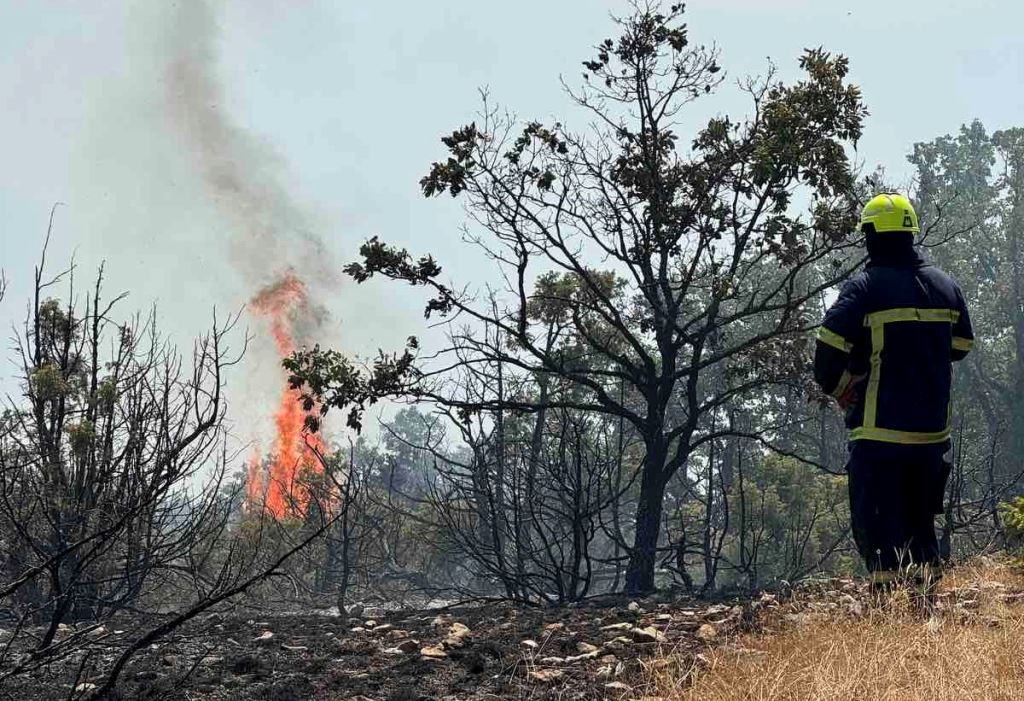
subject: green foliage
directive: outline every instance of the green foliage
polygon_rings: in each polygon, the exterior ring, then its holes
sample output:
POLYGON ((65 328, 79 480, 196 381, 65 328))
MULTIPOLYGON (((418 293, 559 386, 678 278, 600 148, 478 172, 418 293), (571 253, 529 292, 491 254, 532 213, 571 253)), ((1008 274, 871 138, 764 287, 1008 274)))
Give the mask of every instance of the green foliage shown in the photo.
POLYGON ((1000 505, 1000 512, 1002 517, 1007 547, 1016 557, 1019 565, 1024 566, 1024 496, 1019 496, 1000 505))
POLYGON ((418 343, 415 337, 410 337, 402 354, 388 354, 381 351, 370 368, 361 368, 336 350, 323 349, 317 344, 313 348, 298 351, 282 362, 288 372, 290 387, 302 390, 302 403, 307 415, 305 420, 306 428, 313 431, 319 430, 321 417, 333 406, 348 408, 347 425, 357 431, 361 430, 363 411, 383 397, 401 394, 415 372, 413 364, 418 343), (313 413, 314 408, 318 408, 319 413, 313 413))
POLYGON ((838 545, 846 540, 848 527, 848 512, 845 479, 812 469, 796 460, 774 456, 767 456, 754 461, 730 496, 731 528, 730 538, 731 558, 745 569, 750 584, 759 584, 780 579, 793 580, 820 569, 829 569, 828 565, 839 566, 833 557, 838 545))
MULTIPOLYGON (((969 308, 976 339, 973 350, 953 375, 957 426, 958 472, 963 475, 954 481, 953 501, 967 505, 948 526, 952 530, 990 529, 999 521, 993 505, 1010 497, 1024 467, 1024 313, 1024 134, 1024 129, 1014 128, 989 133, 979 120, 962 126, 957 133, 916 144, 908 160, 916 167, 919 186, 915 198, 925 241, 931 244, 930 257, 957 280, 969 308)), ((1008 503, 1008 516, 1018 513, 1019 501, 1008 503)), ((958 540, 984 542, 992 533, 975 538, 958 540)))
POLYGON ((32 371, 29 377, 29 383, 32 390, 40 400, 48 400, 57 399, 66 395, 71 391, 71 385, 58 366, 53 363, 44 363, 32 371))
POLYGON ((425 197, 449 194, 462 200, 474 225, 465 238, 478 244, 498 269, 491 279, 499 282, 482 294, 439 280, 439 264, 373 237, 344 271, 360 283, 377 276, 430 290, 424 316, 440 315, 450 323, 447 347, 418 360, 410 352, 382 355, 374 368, 358 368, 333 351, 302 351, 287 362, 293 386, 304 392, 308 408, 348 410, 350 426, 358 427, 364 407, 386 397, 435 402, 463 418, 477 414, 568 407, 619 418, 644 438, 646 455, 637 462, 644 496, 637 501, 628 586, 638 590, 652 586, 665 486, 695 452, 700 429, 721 403, 703 395, 710 379, 721 382, 713 392, 738 402, 802 371, 810 308, 826 289, 848 276, 856 263, 827 267, 850 247, 857 196, 854 173, 846 153, 860 139, 865 111, 858 86, 850 84, 848 59, 819 48, 805 51, 799 61, 803 79, 785 84, 774 74, 740 83, 752 104, 745 118, 714 117, 694 132, 681 131, 682 113, 694 100, 713 93, 724 80, 716 48, 691 44, 682 4, 635 3, 627 16, 615 19, 619 37, 602 41, 584 67, 584 84, 566 91, 584 118, 575 132, 563 120, 523 122, 486 102, 479 118, 440 138, 445 151, 419 182, 425 197), (498 396, 477 387, 497 369, 498 396), (800 202, 808 202, 812 216, 796 211, 800 202), (456 359, 440 370, 436 358, 456 359), (468 321, 465 329, 454 327, 455 318, 468 321))
POLYGON ((435 280, 441 274, 441 268, 430 255, 423 256, 414 262, 410 254, 404 249, 398 249, 373 237, 359 248, 363 263, 355 262, 345 265, 344 272, 361 284, 378 274, 416 286, 428 286, 435 289, 437 296, 429 301, 425 310, 425 318, 429 319, 434 312, 438 312, 443 316, 451 311, 454 300, 453 293, 435 280))
POLYGON ((73 454, 78 457, 85 457, 90 449, 93 441, 96 437, 94 424, 90 421, 83 421, 69 424, 65 429, 68 435, 73 454))

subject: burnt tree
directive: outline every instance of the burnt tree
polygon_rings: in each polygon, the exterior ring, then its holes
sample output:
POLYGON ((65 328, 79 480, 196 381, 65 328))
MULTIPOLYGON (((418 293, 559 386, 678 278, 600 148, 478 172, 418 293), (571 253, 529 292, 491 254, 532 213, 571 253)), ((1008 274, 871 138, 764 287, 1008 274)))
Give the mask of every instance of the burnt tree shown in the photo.
POLYGON ((720 88, 723 79, 717 50, 691 44, 681 4, 662 12, 656 5, 638 4, 630 16, 616 21, 620 36, 600 42, 593 59, 585 61, 582 87, 565 89, 590 126, 577 132, 562 124, 520 124, 485 101, 480 119, 442 139, 449 152, 420 182, 425 195, 462 197, 472 223, 467 238, 483 248, 495 265, 499 288, 479 299, 440 277, 440 267, 429 254, 419 258, 374 238, 361 247, 362 260, 345 269, 359 283, 378 275, 431 290, 426 312, 460 320, 450 326, 449 344, 428 358, 419 356, 414 338, 402 354, 383 355, 369 367, 361 367, 333 351, 313 348, 286 360, 294 385, 305 390, 308 406, 347 408, 350 424, 358 427, 363 408, 385 395, 440 403, 463 413, 571 409, 610 415, 633 427, 645 446, 636 476, 640 485, 625 583, 628 591, 641 592, 653 589, 665 487, 699 447, 728 431, 710 418, 783 376, 792 376, 805 361, 808 332, 817 322, 812 301, 850 274, 857 187, 845 149, 859 138, 865 113, 858 88, 847 83, 848 60, 815 48, 800 57, 803 80, 784 85, 773 72, 737 83, 751 100, 750 116, 738 121, 724 115, 709 120, 686 144, 679 129, 684 109, 720 88), (464 399, 446 380, 455 364, 497 364, 505 374, 570 382, 573 392, 509 395, 481 402, 464 399), (530 309, 539 303, 561 305, 564 334, 555 343, 530 309), (498 334, 500 344, 480 340, 498 334))

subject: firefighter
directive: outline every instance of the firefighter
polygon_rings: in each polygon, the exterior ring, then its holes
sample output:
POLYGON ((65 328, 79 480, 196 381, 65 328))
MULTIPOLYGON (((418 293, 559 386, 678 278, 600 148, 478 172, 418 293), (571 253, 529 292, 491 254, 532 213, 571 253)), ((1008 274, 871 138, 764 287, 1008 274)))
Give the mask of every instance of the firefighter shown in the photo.
POLYGON ((951 417, 951 362, 963 359, 973 346, 973 333, 963 294, 953 279, 924 260, 914 241, 920 229, 917 215, 909 200, 900 194, 885 193, 872 198, 863 209, 860 224, 870 258, 865 269, 845 284, 838 298, 826 314, 817 335, 814 369, 816 383, 840 402, 849 432, 847 467, 853 536, 877 589, 910 572, 918 582, 937 580, 941 559, 933 519, 941 512, 949 466, 943 457, 950 447, 951 417))

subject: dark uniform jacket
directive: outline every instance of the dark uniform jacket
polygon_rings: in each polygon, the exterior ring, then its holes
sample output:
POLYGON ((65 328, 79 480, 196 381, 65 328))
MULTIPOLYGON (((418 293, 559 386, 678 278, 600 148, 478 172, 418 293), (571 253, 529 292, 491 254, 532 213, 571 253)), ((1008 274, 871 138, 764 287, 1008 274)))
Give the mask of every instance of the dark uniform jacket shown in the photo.
POLYGON ((910 445, 948 444, 951 421, 951 362, 965 357, 973 345, 973 334, 964 298, 957 284, 948 275, 927 263, 909 244, 904 248, 873 251, 868 267, 845 284, 836 302, 828 311, 817 336, 814 377, 823 390, 837 397, 852 397, 845 417, 851 440, 910 445))

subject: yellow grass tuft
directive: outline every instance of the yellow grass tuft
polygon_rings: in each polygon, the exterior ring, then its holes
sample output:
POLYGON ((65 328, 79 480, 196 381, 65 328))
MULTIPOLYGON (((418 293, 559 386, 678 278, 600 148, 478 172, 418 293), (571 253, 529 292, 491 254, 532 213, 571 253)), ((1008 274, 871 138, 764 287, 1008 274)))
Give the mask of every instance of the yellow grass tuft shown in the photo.
POLYGON ((939 611, 927 617, 898 595, 883 605, 869 607, 862 617, 837 611, 805 624, 779 624, 781 631, 742 638, 733 645, 705 652, 707 663, 681 677, 661 679, 659 695, 681 701, 866 701, 994 701, 1024 699, 1024 601, 1012 593, 1024 591, 1024 581, 1004 566, 987 561, 955 571, 941 585, 939 611))

